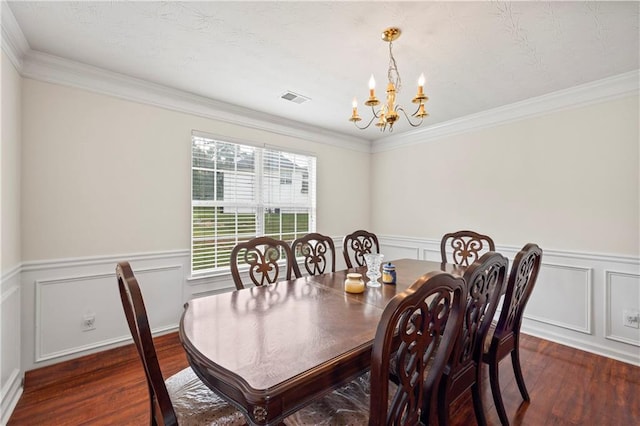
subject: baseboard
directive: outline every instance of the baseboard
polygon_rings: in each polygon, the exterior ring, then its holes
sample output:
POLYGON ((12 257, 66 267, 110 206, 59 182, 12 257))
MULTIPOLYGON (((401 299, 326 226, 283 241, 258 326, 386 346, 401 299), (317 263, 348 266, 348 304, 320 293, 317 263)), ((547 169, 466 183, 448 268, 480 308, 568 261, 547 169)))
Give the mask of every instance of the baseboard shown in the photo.
POLYGON ((23 381, 19 370, 15 369, 10 376, 10 378, 2 389, 2 399, 0 403, 0 411, 1 415, 0 422, 1 425, 6 425, 18 402, 23 392, 23 381))
POLYGON ((587 341, 575 339, 569 337, 533 327, 523 325, 521 332, 528 335, 556 343, 576 349, 592 353, 640 367, 640 352, 634 358, 633 354, 627 351, 619 351, 606 346, 592 343, 587 341))

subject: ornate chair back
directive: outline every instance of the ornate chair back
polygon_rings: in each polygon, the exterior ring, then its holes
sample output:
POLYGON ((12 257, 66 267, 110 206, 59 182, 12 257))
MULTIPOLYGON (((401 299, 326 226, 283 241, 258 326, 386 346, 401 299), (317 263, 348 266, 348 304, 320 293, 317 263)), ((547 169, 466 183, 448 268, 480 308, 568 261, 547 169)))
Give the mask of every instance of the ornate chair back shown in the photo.
POLYGON ((157 357, 141 292, 138 283, 128 262, 120 262, 115 269, 122 303, 128 325, 143 366, 150 396, 151 410, 151 424, 176 425, 178 421, 169 394, 167 390, 157 357))
POLYGON ((481 378, 480 371, 484 342, 496 310, 502 288, 505 282, 508 260, 500 254, 493 252, 487 252, 478 259, 466 270, 464 277, 468 291, 463 323, 456 341, 451 358, 445 370, 440 386, 438 399, 439 403, 438 412, 441 424, 448 424, 449 405, 470 388, 473 388, 474 407, 478 424, 482 425, 486 423, 479 392, 481 378))
POLYGON ((468 266, 475 262, 485 251, 495 251, 495 245, 492 239, 488 236, 484 235, 468 230, 463 230, 457 232, 445 234, 442 238, 441 243, 441 257, 443 263, 449 263, 447 252, 451 250, 451 261, 457 265, 468 266))
POLYGON ((379 253, 380 251, 378 239, 376 235, 364 230, 358 230, 345 236, 343 240, 343 255, 347 268, 350 268, 367 265, 364 259, 364 255, 368 253, 379 253))
POLYGON ((285 241, 275 239, 264 236, 255 238, 246 242, 238 243, 231 252, 230 267, 233 279, 237 289, 243 289, 245 286, 242 280, 239 269, 239 264, 249 264, 248 276, 252 283, 257 286, 274 283, 279 279, 291 280, 294 260, 291 249, 285 241), (284 274, 281 274, 280 264, 283 261, 284 274))
MULTIPOLYGON (((310 233, 297 239, 292 243, 291 248, 294 257, 301 255, 304 259, 304 268, 309 275, 318 275, 327 272, 335 272, 335 246, 331 237, 316 233, 310 233)), ((296 260, 293 264, 295 276, 301 278, 302 272, 296 260)))
POLYGON ((541 264, 542 250, 536 244, 530 243, 525 245, 521 251, 515 257, 510 273, 506 289, 505 296, 494 336, 499 338, 509 333, 519 333, 524 310, 532 292, 538 276, 541 264))
POLYGON ((519 354, 519 338, 523 312, 535 285, 541 265, 542 251, 536 244, 528 243, 523 248, 514 258, 499 319, 489 332, 485 342, 482 360, 489 365, 489 375, 494 403, 502 424, 509 424, 504 406, 499 382, 498 365, 502 358, 511 355, 511 363, 516 381, 522 397, 526 401, 530 400, 522 372, 519 354))
POLYGON ((395 296, 386 307, 378 326, 372 350, 371 363, 371 388, 369 425, 391 424, 414 425, 419 423, 424 395, 436 394, 431 391, 438 383, 446 363, 449 358, 461 325, 465 300, 465 285, 463 280, 442 272, 434 272, 422 276, 406 291, 395 296), (390 389, 389 380, 392 375, 398 383, 393 395, 389 395, 390 389))

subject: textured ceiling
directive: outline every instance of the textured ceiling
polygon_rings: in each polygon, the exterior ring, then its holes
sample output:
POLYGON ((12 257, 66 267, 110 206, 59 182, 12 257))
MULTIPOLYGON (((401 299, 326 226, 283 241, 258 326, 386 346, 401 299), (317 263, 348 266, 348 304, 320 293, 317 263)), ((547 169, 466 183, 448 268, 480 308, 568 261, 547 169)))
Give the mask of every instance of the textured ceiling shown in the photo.
MULTIPOLYGON (((43 52, 212 98, 216 100, 371 140, 383 136, 375 127, 359 132, 348 120, 354 95, 362 102, 368 94, 367 83, 372 72, 376 78, 379 97, 383 92, 389 59, 387 44, 380 40, 380 31, 389 26, 399 26, 404 34, 392 45, 404 87, 397 100, 402 104, 410 104, 420 72, 425 72, 429 116, 424 127, 640 68, 639 63, 639 2, 228 2, 19 2, 8 2, 32 50, 43 52), (287 90, 312 98, 302 105, 279 98, 287 90)), ((393 133, 412 130, 402 119, 393 133)), ((362 118, 370 112, 360 106, 362 118)))

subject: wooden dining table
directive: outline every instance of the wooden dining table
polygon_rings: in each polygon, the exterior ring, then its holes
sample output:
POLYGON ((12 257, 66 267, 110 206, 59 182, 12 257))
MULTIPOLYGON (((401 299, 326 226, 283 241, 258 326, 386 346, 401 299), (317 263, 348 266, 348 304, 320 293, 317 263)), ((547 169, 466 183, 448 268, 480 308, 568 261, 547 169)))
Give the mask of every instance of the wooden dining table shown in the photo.
POLYGON ((383 284, 379 287, 366 287, 363 294, 344 293, 344 281, 348 272, 366 272, 366 267, 353 268, 333 273, 311 276, 194 299, 187 303, 180 322, 179 334, 191 367, 205 384, 241 411, 249 424, 260 425, 276 424, 311 401, 348 382, 369 369, 371 351, 378 323, 386 304, 397 294, 407 289, 423 274, 434 271, 444 271, 462 277, 465 267, 424 260, 401 259, 395 261, 397 278, 395 285, 383 284))

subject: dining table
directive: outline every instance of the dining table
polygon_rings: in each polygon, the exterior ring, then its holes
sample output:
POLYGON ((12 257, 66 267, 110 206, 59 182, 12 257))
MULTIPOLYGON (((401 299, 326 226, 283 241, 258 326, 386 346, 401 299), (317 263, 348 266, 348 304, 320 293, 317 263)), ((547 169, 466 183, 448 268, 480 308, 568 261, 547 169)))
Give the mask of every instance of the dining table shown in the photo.
POLYGON ((396 268, 396 283, 364 288, 364 293, 354 294, 344 292, 344 283, 347 273, 358 272, 365 276, 366 266, 282 281, 269 285, 253 287, 194 299, 186 303, 180 322, 179 335, 192 369, 207 386, 242 412, 250 425, 271 425, 281 423, 286 417, 308 404, 369 370, 371 350, 380 318, 387 303, 396 295, 406 290, 422 275, 434 271, 442 271, 463 277, 465 267, 427 260, 401 259, 392 261, 396 268))

